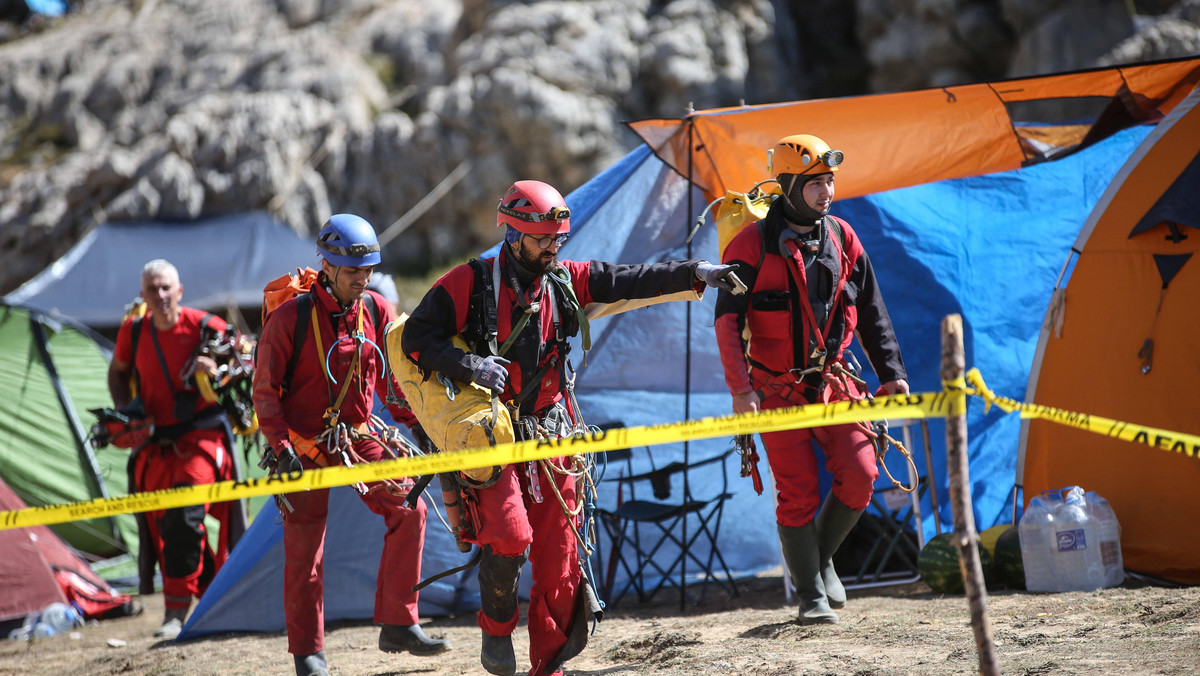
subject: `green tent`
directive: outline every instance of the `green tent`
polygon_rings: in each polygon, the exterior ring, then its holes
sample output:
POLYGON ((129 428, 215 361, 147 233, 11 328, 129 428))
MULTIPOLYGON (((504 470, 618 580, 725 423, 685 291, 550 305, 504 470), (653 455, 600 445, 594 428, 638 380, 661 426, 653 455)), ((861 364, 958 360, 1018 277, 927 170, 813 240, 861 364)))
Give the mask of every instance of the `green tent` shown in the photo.
MULTIPOLYGON (((111 343, 83 325, 4 302, 0 306, 0 383, 4 384, 0 404, 0 477, 29 506, 67 503, 128 494, 126 464, 130 452, 110 447, 94 450, 86 439, 95 417, 88 410, 112 405, 105 381, 112 349, 111 343)), ((132 514, 115 517, 52 525, 52 530, 76 550, 96 559, 137 552, 137 526, 132 514)))

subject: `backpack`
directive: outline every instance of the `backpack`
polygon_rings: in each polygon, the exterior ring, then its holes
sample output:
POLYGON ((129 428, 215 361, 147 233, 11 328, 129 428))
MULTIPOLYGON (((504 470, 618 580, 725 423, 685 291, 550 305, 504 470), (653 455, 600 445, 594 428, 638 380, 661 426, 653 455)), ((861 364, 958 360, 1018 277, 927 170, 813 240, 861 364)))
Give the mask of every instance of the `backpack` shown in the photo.
MULTIPOLYGON (((262 321, 264 326, 269 315, 287 300, 297 297, 297 317, 293 337, 293 350, 286 366, 284 376, 281 382, 281 394, 285 395, 290 389, 292 380, 302 347, 306 341, 311 317, 312 296, 309 291, 318 278, 318 272, 310 268, 296 268, 296 273, 288 273, 271 281, 263 288, 262 321)), ((363 299, 372 318, 374 326, 378 329, 381 320, 380 311, 372 294, 364 291, 363 299)))

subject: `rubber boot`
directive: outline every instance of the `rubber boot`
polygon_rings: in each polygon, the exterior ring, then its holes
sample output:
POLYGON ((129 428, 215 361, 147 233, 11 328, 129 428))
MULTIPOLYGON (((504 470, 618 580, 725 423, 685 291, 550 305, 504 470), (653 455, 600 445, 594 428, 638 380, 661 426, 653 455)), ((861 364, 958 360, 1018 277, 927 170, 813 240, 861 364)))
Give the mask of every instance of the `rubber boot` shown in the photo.
MULTIPOLYGON (((494 553, 490 546, 484 546, 478 576, 481 604, 481 612, 496 622, 508 622, 514 619, 517 613, 517 592, 521 568, 526 560, 524 556, 502 556, 494 553)), ((510 635, 495 636, 482 631, 481 663, 485 670, 496 676, 511 676, 516 673, 516 661, 510 635)))
POLYGON ((832 624, 838 622, 838 617, 828 605, 821 574, 820 559, 815 525, 810 523, 800 528, 778 525, 778 531, 785 560, 793 581, 799 603, 799 611, 798 622, 803 625, 812 624, 832 624))
POLYGON ((851 509, 830 493, 826 499, 815 520, 821 565, 821 574, 825 589, 826 597, 831 608, 836 609, 844 608, 846 603, 846 594, 845 589, 835 569, 832 558, 842 543, 859 519, 864 511, 851 509))
POLYGON ((329 676, 329 673, 323 650, 310 655, 294 655, 294 663, 297 676, 329 676))
POLYGON ((512 644, 511 635, 501 636, 493 636, 483 631, 481 650, 481 664, 487 672, 496 676, 514 676, 516 672, 516 662, 514 649, 512 644))
POLYGON ((189 607, 183 608, 166 608, 163 623, 155 632, 153 637, 166 640, 175 640, 181 632, 183 626, 189 609, 189 607))
POLYGON ((437 655, 450 649, 449 641, 442 639, 431 638, 424 633, 420 625, 396 625, 384 624, 381 629, 378 644, 380 650, 391 653, 409 652, 414 655, 421 656, 437 655))

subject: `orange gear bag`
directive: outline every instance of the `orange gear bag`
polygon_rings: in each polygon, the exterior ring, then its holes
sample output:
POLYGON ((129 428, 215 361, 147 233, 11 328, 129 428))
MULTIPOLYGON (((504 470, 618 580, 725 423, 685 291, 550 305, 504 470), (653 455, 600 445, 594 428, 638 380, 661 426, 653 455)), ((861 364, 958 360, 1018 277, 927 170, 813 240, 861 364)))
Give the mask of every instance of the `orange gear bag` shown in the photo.
POLYGON ((264 287, 261 319, 264 325, 269 314, 290 298, 308 291, 316 281, 318 277, 317 271, 307 267, 302 269, 298 267, 295 273, 289 273, 273 280, 264 287))

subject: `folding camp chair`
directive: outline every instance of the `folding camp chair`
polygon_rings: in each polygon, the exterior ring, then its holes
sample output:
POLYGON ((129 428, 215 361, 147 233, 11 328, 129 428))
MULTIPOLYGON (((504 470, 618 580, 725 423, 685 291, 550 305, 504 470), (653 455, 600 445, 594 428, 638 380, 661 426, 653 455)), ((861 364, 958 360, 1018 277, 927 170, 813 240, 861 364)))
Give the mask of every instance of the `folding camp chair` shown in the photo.
POLYGON ((737 451, 732 448, 689 465, 676 461, 655 469, 646 472, 634 474, 631 449, 619 449, 606 453, 610 473, 619 466, 620 476, 607 478, 603 482, 617 487, 617 505, 596 510, 611 547, 603 576, 601 591, 609 606, 613 607, 632 588, 641 602, 649 602, 663 587, 674 587, 684 597, 695 605, 703 603, 709 582, 717 583, 735 596, 739 593, 718 546, 718 538, 725 501, 732 497, 728 486, 727 459, 737 451), (721 491, 706 500, 692 495, 691 484, 702 478, 713 478, 718 471, 721 478, 721 491), (687 588, 689 580, 701 582, 699 597, 694 596, 687 588), (652 489, 655 500, 642 499, 636 496, 640 484, 643 495, 647 488, 652 489), (619 573, 624 573, 625 583, 614 593, 613 589, 619 573), (684 471, 695 477, 683 482, 684 471), (672 492, 673 484, 679 485, 680 492, 672 492))

